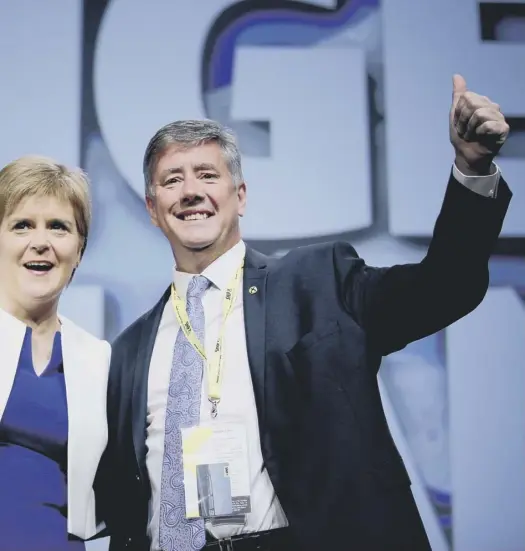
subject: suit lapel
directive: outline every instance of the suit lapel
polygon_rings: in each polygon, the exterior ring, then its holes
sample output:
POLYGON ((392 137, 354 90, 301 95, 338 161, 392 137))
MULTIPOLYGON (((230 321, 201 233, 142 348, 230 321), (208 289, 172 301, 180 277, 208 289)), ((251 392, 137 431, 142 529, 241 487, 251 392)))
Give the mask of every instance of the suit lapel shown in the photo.
MULTIPOLYGON (((243 282, 243 292, 244 318, 248 355, 258 413, 260 430, 263 435, 266 414, 264 399, 265 367, 265 326, 266 312, 265 301, 268 258, 247 246, 243 282)), ((165 305, 170 295, 170 288, 168 288, 156 306, 152 309, 143 322, 138 345, 133 380, 132 413, 133 441, 138 465, 143 477, 146 473, 145 459, 146 455, 146 430, 148 380, 149 368, 156 337, 165 305)))
POLYGON ((2 353, 2 364, 0 370, 0 420, 2 417, 5 409, 13 386, 26 329, 25 324, 0 309, 0 349, 2 353))
POLYGON ((132 420, 133 440, 137 463, 144 479, 146 473, 145 459, 146 455, 146 436, 147 428, 146 424, 147 412, 148 382, 149 369, 157 332, 165 305, 169 297, 170 288, 168 288, 160 300, 146 317, 143 323, 139 339, 134 371, 132 395, 132 420))
POLYGON ((265 346, 266 342, 265 335, 266 306, 265 301, 268 258, 248 247, 246 253, 243 286, 244 319, 248 356, 258 414, 261 437, 261 441, 264 445, 264 433, 266 420, 265 397, 265 387, 266 353, 265 346))

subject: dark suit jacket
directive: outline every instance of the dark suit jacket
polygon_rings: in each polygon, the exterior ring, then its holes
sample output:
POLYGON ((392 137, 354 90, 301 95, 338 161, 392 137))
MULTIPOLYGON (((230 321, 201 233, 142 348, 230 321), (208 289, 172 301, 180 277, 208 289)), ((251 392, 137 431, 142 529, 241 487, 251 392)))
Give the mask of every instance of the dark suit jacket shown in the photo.
MULTIPOLYGON (((428 252, 422 263, 384 268, 369 268, 348 243, 338 242, 297 248, 281 259, 271 259, 247 248, 243 286, 246 340, 257 409, 264 462, 287 517, 297 550, 324 550, 389 551, 426 550, 430 548, 410 489, 410 480, 388 430, 378 390, 377 373, 383 356, 444 328, 473 310, 482 301, 488 286, 488 259, 498 237, 511 194, 502 178, 496 199, 481 197, 451 178, 428 252), (247 292, 251 286, 258 288, 256 293, 247 292)), ((109 444, 101 468, 99 501, 102 505, 112 537, 112 549, 147 547, 146 532, 150 491, 145 461, 147 386, 149 364, 162 311, 169 296, 168 290, 158 303, 119 336, 113 346, 108 395, 109 444)))

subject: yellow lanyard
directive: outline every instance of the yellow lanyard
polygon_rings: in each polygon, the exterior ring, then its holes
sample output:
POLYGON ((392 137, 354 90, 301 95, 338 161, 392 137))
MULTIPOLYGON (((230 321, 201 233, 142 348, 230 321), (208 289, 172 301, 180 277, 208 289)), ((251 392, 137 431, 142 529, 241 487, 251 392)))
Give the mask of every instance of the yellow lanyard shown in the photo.
POLYGON ((211 415, 214 419, 217 414, 217 406, 220 401, 224 362, 223 347, 223 341, 226 322, 234 306, 240 281, 242 276, 244 261, 243 261, 228 284, 223 301, 223 321, 213 353, 213 357, 208 361, 203 344, 199 340, 192 327, 187 314, 185 304, 178 294, 173 283, 171 289, 171 297, 174 309, 180 326, 189 342, 202 358, 207 366, 208 374, 208 398, 212 405, 211 415))

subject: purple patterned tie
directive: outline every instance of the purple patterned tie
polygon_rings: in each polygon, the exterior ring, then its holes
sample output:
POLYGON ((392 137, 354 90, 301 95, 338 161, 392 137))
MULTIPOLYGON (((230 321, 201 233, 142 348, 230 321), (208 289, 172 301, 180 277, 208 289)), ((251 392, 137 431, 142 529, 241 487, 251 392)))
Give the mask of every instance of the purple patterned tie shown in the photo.
MULTIPOLYGON (((200 550, 205 544, 205 532, 203 519, 187 519, 185 515, 185 496, 183 480, 182 447, 181 428, 198 425, 200 416, 201 389, 204 360, 188 341, 183 331, 180 329, 175 342, 166 411, 165 438, 161 487, 159 539, 160 546, 163 551, 189 551, 200 550)), ((211 282, 204 276, 194 276, 188 285, 186 307, 189 321, 199 341, 204 345, 205 318, 201 298, 211 282)))

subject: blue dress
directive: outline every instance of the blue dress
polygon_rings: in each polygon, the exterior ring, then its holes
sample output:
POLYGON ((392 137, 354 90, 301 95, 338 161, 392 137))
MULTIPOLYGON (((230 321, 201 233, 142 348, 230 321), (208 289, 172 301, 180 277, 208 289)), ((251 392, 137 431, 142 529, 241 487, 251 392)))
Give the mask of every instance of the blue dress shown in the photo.
POLYGON ((62 366, 61 333, 55 333, 51 360, 43 373, 39 376, 35 373, 32 362, 31 329, 27 327, 14 382, 0 425, 0 551, 86 551, 83 541, 67 534, 67 456, 68 420, 65 381, 62 366))

